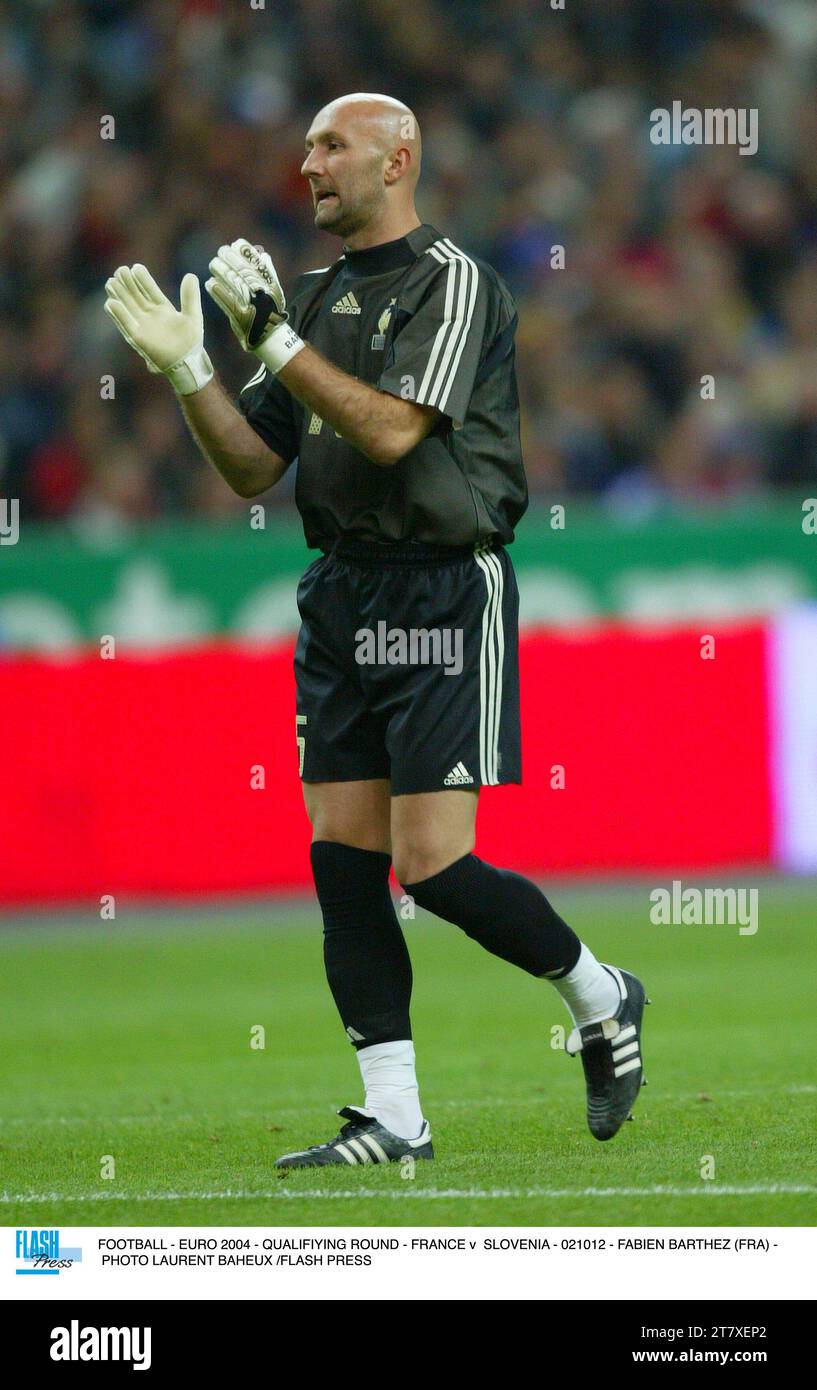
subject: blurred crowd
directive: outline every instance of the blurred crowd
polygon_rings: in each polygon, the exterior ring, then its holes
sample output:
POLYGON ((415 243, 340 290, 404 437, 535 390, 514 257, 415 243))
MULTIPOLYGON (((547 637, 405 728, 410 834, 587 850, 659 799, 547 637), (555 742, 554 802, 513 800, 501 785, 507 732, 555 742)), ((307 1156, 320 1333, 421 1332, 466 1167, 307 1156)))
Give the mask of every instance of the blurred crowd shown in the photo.
MULTIPOLYGON (((120 264, 142 261, 174 297, 185 270, 206 278, 208 261, 221 243, 243 234, 269 249, 285 285, 300 271, 329 263, 340 252, 337 241, 315 232, 301 169, 305 129, 321 104, 346 91, 386 91, 410 103, 422 124, 425 155, 418 205, 421 217, 501 271, 517 298, 520 320, 517 351, 525 454, 534 506, 588 493, 637 518, 664 506, 723 506, 782 487, 817 489, 817 4, 808 0, 566 0, 562 10, 546 0, 133 0, 0 0, 0 486, 31 518, 74 523, 100 535, 172 515, 226 520, 244 509, 190 443, 172 393, 123 343, 102 311, 104 279, 120 264), (688 108, 758 108, 759 150, 749 158, 733 147, 658 145, 650 141, 650 112, 678 100, 688 108), (107 400, 99 379, 113 374, 116 397, 107 400)), ((209 300, 205 307, 207 344, 227 388, 237 389, 253 370, 209 300)), ((269 503, 286 506, 292 492, 292 469, 269 503)))

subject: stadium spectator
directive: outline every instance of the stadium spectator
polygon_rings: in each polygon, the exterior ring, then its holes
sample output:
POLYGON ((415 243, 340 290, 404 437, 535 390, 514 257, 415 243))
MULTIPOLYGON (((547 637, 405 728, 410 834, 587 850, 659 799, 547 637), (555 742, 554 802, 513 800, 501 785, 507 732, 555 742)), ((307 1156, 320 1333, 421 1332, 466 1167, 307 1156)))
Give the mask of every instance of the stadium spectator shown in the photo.
MULTIPOLYGON (((304 132, 315 110, 338 93, 358 88, 393 92, 414 106, 425 132, 425 165, 421 215, 494 264, 511 284, 519 306, 518 367, 533 507, 574 492, 597 495, 637 514, 656 505, 720 505, 757 489, 817 483, 817 175, 811 154, 817 134, 817 9, 795 0, 576 0, 559 12, 536 0, 414 0, 409 23, 399 0, 276 0, 262 9, 208 0, 30 0, 0 5, 0 482, 34 519, 123 526, 178 513, 226 521, 242 511, 218 479, 205 477, 164 388, 122 344, 101 310, 104 280, 121 262, 144 261, 170 293, 190 268, 204 280, 214 248, 240 234, 265 243, 284 280, 335 255, 335 245, 314 230, 300 168, 304 132), (655 146, 649 139, 649 112, 682 96, 685 105, 759 109, 759 151, 749 159, 730 147, 655 146), (100 399, 100 377, 115 375, 115 398, 100 399), (715 400, 700 397, 705 376, 715 377, 715 400), (115 117, 114 139, 102 139, 100 120, 115 117)), ((220 314, 205 306, 207 340, 227 386, 239 387, 247 367, 220 314)), ((289 479, 266 500, 280 508, 292 492, 289 479)))

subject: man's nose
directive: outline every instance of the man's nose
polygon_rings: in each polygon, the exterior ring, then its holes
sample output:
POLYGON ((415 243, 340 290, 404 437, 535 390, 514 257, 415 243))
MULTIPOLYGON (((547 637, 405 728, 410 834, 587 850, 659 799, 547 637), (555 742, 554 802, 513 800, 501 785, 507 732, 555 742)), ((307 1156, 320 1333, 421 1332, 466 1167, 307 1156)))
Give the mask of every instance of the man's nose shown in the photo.
POLYGON ((311 150, 306 157, 301 167, 301 171, 302 175, 307 176, 311 173, 316 174, 320 174, 321 170, 321 161, 317 156, 315 150, 311 150))

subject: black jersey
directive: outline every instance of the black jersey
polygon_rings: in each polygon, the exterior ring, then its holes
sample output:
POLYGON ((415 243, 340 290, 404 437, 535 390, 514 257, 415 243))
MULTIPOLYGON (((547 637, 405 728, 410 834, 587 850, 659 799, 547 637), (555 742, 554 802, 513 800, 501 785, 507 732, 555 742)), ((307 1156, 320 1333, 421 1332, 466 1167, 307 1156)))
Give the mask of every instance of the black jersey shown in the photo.
POLYGON ((251 426, 286 463, 298 458, 295 495, 309 547, 330 548, 340 536, 383 542, 411 541, 458 546, 491 541, 510 542, 528 499, 519 437, 519 409, 514 366, 515 305, 507 286, 490 266, 466 254, 426 223, 402 238, 374 248, 346 252, 331 267, 299 276, 287 299, 293 328, 340 369, 379 390, 440 409, 443 417, 433 431, 392 467, 379 467, 289 393, 279 380, 262 367, 243 389, 238 400, 251 426))

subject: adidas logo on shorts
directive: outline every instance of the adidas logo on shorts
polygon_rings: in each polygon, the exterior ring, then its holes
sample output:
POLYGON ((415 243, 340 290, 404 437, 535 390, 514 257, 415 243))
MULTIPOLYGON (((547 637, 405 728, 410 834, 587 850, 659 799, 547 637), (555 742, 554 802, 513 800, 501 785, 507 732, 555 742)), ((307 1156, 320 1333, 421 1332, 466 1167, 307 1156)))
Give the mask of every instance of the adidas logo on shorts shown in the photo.
POLYGON ((360 315, 361 309, 353 293, 349 292, 333 305, 331 311, 334 314, 353 314, 360 315))
POLYGON ((470 775, 462 762, 459 762, 444 779, 444 786, 453 786, 473 784, 475 779, 470 775))

